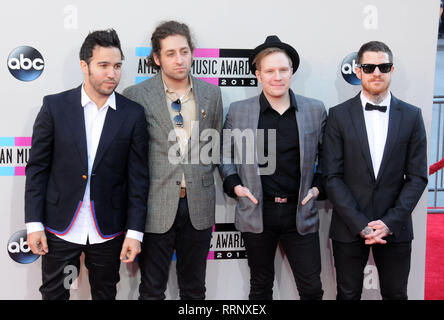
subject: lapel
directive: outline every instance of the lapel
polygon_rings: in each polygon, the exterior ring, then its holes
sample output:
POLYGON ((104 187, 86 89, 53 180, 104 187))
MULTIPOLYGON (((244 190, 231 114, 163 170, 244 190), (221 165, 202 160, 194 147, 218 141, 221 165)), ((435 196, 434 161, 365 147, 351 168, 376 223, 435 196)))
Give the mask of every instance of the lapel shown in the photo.
POLYGON ((127 115, 125 111, 125 105, 122 100, 118 93, 115 93, 116 97, 116 110, 108 108, 104 124, 99 143, 93 165, 92 172, 96 169, 103 156, 110 145, 126 117, 127 115))
POLYGON ((306 111, 308 107, 304 99, 297 95, 294 95, 296 101, 296 105, 297 109, 295 112, 297 124, 299 140, 300 165, 300 171, 302 174, 303 170, 304 156, 305 126, 306 122, 304 118, 305 118, 305 111, 306 111))
POLYGON ((174 129, 173 124, 170 117, 169 108, 166 101, 166 96, 162 79, 160 71, 153 79, 154 83, 153 84, 153 89, 150 89, 148 96, 151 101, 153 106, 152 111, 155 119, 157 119, 160 126, 167 132, 167 136, 172 130, 174 134, 174 129))
POLYGON ((387 137, 384 149, 383 156, 378 174, 377 181, 379 181, 384 170, 390 158, 392 151, 397 139, 400 127, 401 121, 401 108, 399 103, 397 99, 392 94, 391 98, 389 116, 388 128, 387 137))
POLYGON ((195 97, 196 107, 195 114, 199 124, 199 134, 210 125, 209 120, 209 114, 210 110, 208 109, 209 99, 204 91, 204 90, 199 81, 195 77, 191 76, 191 79, 193 88, 193 92, 195 97))
POLYGON ((363 156, 368 167, 372 174, 373 179, 375 178, 370 152, 365 122, 362 105, 360 97, 360 92, 358 95, 350 101, 349 112, 351 122, 354 129, 360 145, 363 156))
MULTIPOLYGON (((257 185, 261 191, 262 187, 260 176, 260 169, 258 164, 257 145, 258 145, 257 138, 257 132, 259 123, 260 111, 261 110, 260 103, 260 94, 253 99, 248 100, 252 102, 248 105, 245 105, 247 114, 246 116, 247 120, 247 123, 245 127, 240 130, 254 130, 253 139, 254 137, 254 164, 253 168, 254 172, 252 172, 253 185, 257 185)), ((263 140, 264 139, 264 135, 262 135, 263 140)), ((262 141, 263 144, 266 141, 262 141)))
POLYGON ((204 94, 203 89, 200 85, 199 81, 194 77, 190 76, 192 84, 192 88, 195 101, 195 118, 197 122, 191 123, 190 134, 190 139, 188 140, 187 155, 187 159, 191 159, 192 162, 194 158, 195 159, 199 159, 200 153, 200 139, 202 130, 204 129, 203 126, 209 122, 204 120, 208 117, 207 112, 208 98, 204 94), (205 107, 202 108, 203 112, 200 112, 200 106, 205 107), (206 114, 204 118, 202 114, 206 114))
MULTIPOLYGON (((258 168, 257 144, 257 130, 259 123, 259 119, 261 110, 260 103, 260 95, 254 99, 247 110, 248 114, 247 115, 248 122, 244 130, 252 128, 255 132, 254 137, 255 161, 254 162, 256 167, 258 168)), ((265 143, 265 141, 262 142, 265 143)))
POLYGON ((84 110, 81 104, 81 85, 70 92, 67 98, 68 102, 65 108, 63 108, 67 125, 72 134, 75 144, 80 156, 82 164, 87 173, 88 165, 85 122, 84 115, 84 110))

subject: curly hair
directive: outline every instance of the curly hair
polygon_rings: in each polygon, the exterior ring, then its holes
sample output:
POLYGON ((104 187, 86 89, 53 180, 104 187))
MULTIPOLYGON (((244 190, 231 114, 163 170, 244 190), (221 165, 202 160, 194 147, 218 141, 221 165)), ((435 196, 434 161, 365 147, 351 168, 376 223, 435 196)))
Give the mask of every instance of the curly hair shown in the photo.
POLYGON ((175 21, 166 21, 157 26, 152 35, 151 40, 152 50, 150 54, 147 58, 149 66, 156 70, 160 70, 160 66, 155 63, 154 58, 154 54, 160 57, 161 46, 160 42, 169 36, 176 35, 180 35, 186 38, 191 51, 192 53, 194 50, 194 46, 189 28, 186 24, 175 21))

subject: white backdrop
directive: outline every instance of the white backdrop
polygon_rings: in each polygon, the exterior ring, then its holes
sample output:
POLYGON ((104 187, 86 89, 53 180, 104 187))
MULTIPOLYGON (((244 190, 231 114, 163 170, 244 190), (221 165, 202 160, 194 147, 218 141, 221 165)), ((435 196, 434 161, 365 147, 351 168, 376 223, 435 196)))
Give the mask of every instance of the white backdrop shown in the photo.
MULTIPOLYGON (((1 246, 5 249, 0 255, 0 299, 41 299, 38 290, 41 283, 41 258, 30 264, 20 264, 11 259, 7 252, 18 248, 8 244, 9 237, 17 231, 25 229, 23 214, 25 180, 23 172, 34 120, 44 95, 63 91, 79 85, 82 80, 78 55, 81 44, 89 31, 113 27, 118 32, 126 58, 121 82, 118 88, 119 92, 138 81, 135 77, 146 76, 137 70, 142 58, 137 55, 150 46, 149 39, 154 28, 160 21, 174 19, 187 23, 193 32, 197 48, 226 49, 251 49, 264 41, 267 35, 275 34, 298 50, 302 62, 292 81, 292 89, 297 93, 322 100, 329 108, 357 94, 360 87, 351 85, 344 80, 341 73, 341 62, 349 54, 358 50, 362 43, 372 40, 380 40, 388 44, 394 54, 395 71, 391 87, 394 95, 422 108, 427 131, 430 131, 438 20, 439 1, 391 0, 291 1, 230 1, 210 2, 201 0, 157 2, 135 0, 123 2, 111 0, 81 1, 38 1, 22 0, 19 6, 12 2, 3 2, 0 14, 0 25, 3 31, 0 52, 0 92, 3 98, 0 108, 0 202, 3 208, 0 220, 1 246), (39 50, 44 60, 44 71, 36 80, 27 82, 16 79, 8 70, 9 55, 16 47, 29 46, 39 50)), ((246 259, 212 259, 208 261, 207 278, 207 299, 247 299, 249 289, 249 271, 246 259)), ((415 235, 408 291, 409 299, 424 299, 424 289, 426 218, 426 194, 424 194, 413 214, 415 235)), ((331 214, 328 203, 320 202, 321 228, 322 280, 326 299, 335 299, 335 276, 328 231, 331 214)), ((274 297, 278 299, 299 299, 288 262, 278 249, 275 261, 276 273, 274 297)), ((121 281, 118 286, 118 299, 137 299, 139 276, 137 263, 121 266, 121 281)), ((218 187, 216 221, 223 228, 225 223, 233 223, 234 202, 223 195, 220 179, 217 175, 218 187)), ((234 231, 222 232, 215 230, 212 250, 224 251, 226 256, 242 253, 242 244, 228 242, 222 246, 217 241, 237 239, 234 231)), ((232 101, 247 98, 260 92, 260 87, 221 87, 225 112, 232 101)), ((363 298, 368 299, 380 299, 376 270, 370 257, 365 276, 363 298)), ((71 290, 72 299, 90 299, 86 270, 83 267, 78 281, 71 290)), ((168 299, 178 299, 177 281, 173 261, 167 292, 168 299)), ((252 78, 237 70, 230 77, 252 78)), ((216 58, 219 63, 224 59, 216 58)))

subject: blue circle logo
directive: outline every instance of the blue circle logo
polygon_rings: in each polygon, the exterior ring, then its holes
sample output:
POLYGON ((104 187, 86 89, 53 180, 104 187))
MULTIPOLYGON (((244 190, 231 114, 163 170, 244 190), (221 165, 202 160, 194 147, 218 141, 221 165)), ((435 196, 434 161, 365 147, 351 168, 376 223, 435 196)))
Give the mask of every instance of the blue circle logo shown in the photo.
POLYGON ((7 63, 9 71, 16 79, 23 81, 32 81, 38 78, 42 73, 45 65, 43 57, 38 50, 32 47, 26 46, 21 46, 16 48, 9 54, 7 63))
POLYGON ((353 52, 345 57, 342 62, 341 67, 341 72, 344 79, 344 80, 353 85, 359 85, 361 84, 361 80, 357 77, 355 72, 355 68, 357 65, 357 52, 353 52))
POLYGON ((10 238, 8 242, 7 248, 9 256, 15 261, 22 264, 28 264, 33 262, 39 258, 39 255, 34 254, 31 250, 26 241, 27 239, 27 234, 26 230, 21 230, 14 233, 10 238))

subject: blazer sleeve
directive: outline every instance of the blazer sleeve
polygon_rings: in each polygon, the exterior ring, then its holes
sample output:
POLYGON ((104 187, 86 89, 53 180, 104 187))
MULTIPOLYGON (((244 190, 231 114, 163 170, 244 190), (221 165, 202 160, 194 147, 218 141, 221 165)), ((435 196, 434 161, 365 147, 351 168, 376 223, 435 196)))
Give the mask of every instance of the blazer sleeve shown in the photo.
POLYGON ((343 178, 344 174, 344 144, 343 135, 345 134, 339 126, 336 113, 334 109, 330 109, 325 131, 322 150, 322 166, 324 187, 327 193, 328 198, 333 205, 335 214, 338 214, 353 234, 357 235, 367 226, 370 221, 363 212, 359 211, 359 205, 349 188, 345 183, 343 178))
POLYGON ((32 144, 30 151, 30 155, 26 166, 25 199, 25 223, 34 222, 44 222, 46 191, 51 168, 54 137, 54 128, 53 119, 50 112, 48 97, 44 97, 43 101, 43 105, 37 116, 33 127, 32 144))
POLYGON ((149 185, 148 166, 148 138, 147 124, 143 107, 137 106, 138 114, 132 135, 128 157, 127 167, 128 181, 128 210, 127 229, 144 232, 147 212, 147 201, 149 185))
POLYGON ((414 128, 410 139, 408 143, 407 158, 405 168, 405 182, 397 199, 394 207, 389 209, 381 220, 385 223, 388 228, 397 236, 401 231, 402 227, 414 209, 428 183, 427 158, 427 147, 426 134, 421 109, 418 108, 414 128))

